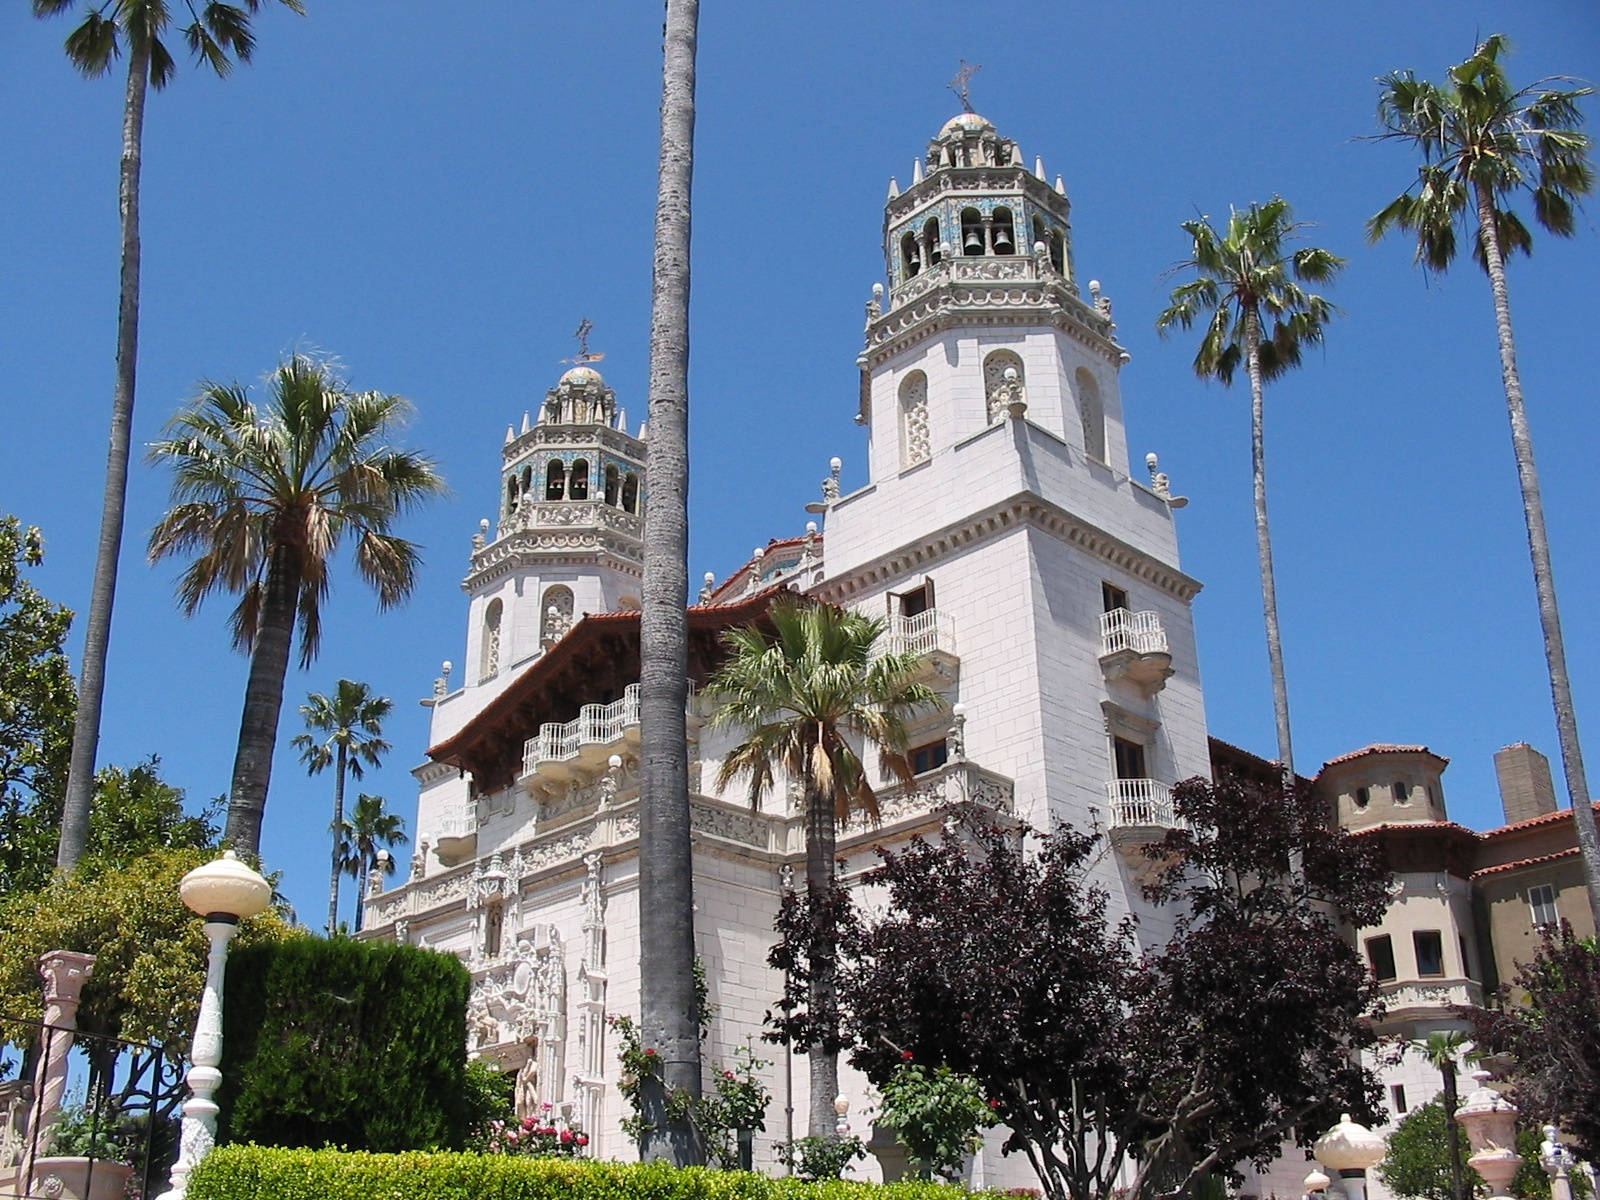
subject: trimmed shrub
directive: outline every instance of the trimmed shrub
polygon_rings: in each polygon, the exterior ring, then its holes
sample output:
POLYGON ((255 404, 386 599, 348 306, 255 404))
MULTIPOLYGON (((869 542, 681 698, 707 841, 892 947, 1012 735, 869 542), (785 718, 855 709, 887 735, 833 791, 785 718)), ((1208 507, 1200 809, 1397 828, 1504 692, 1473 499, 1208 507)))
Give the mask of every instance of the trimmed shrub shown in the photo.
POLYGON ((336 938, 301 937, 242 949, 228 963, 219 1140, 291 1147, 341 1146, 357 1150, 380 1151, 462 1147, 471 1116, 466 1101, 465 1009, 470 985, 468 971, 452 956, 413 947, 336 938))
POLYGON ((698 1168, 678 1169, 665 1164, 629 1164, 450 1153, 409 1153, 393 1155, 230 1146, 210 1153, 189 1179, 189 1200, 484 1200, 487 1196, 499 1200, 970 1200, 974 1194, 950 1185, 923 1183, 872 1184, 837 1180, 813 1183, 790 1178, 772 1179, 759 1174, 698 1168))

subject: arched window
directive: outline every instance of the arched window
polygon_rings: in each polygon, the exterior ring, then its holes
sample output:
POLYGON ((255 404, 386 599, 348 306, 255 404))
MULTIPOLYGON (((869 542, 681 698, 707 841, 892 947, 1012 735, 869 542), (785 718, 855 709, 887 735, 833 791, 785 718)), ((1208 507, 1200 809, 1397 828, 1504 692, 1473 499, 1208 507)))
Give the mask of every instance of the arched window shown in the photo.
POLYGON ((1012 399, 1021 398, 1025 380, 1022 360, 1015 352, 1001 349, 990 353, 984 361, 983 370, 988 422, 992 424, 1004 417, 1007 405, 1012 399), (1007 369, 1014 371, 1014 375, 1007 379, 1007 369))
POLYGON ((961 254, 969 256, 980 256, 985 254, 987 250, 984 233, 984 224, 982 215, 977 208, 966 208, 960 213, 961 235, 961 254))
POLYGON ((548 464, 546 475, 546 482, 545 495, 546 500, 560 500, 564 498, 565 480, 565 467, 561 460, 555 459, 548 464))
POLYGON ((563 585, 556 585, 546 589, 541 600, 542 613, 540 642, 542 647, 547 649, 565 635, 571 625, 574 607, 574 597, 571 589, 563 585))
POLYGON ((533 490, 533 481, 532 466, 524 467, 521 477, 520 494, 524 496, 530 496, 533 490))
POLYGON ((1010 255, 1015 253, 1015 232, 1012 214, 1010 208, 1000 207, 995 209, 992 215, 992 240, 993 252, 997 255, 1010 255))
POLYGON ((1106 438, 1103 406, 1097 383, 1087 368, 1079 367, 1075 374, 1075 381, 1080 419, 1082 425, 1085 455, 1098 462, 1106 462, 1106 438))
POLYGON ((568 498, 574 500, 586 500, 589 495, 590 474, 588 460, 579 458, 572 463, 568 484, 568 498))
POLYGON ((1052 263, 1058 273, 1065 274, 1064 240, 1060 230, 1052 228, 1050 232, 1049 245, 1049 255, 1052 263))
POLYGON ((930 217, 925 223, 923 229, 923 260, 929 265, 938 265, 942 260, 943 254, 939 223, 937 217, 930 217))
POLYGON ((906 468, 925 461, 930 457, 927 396, 927 378, 922 371, 912 371, 903 381, 899 390, 900 403, 902 463, 906 468))
POLYGON ((604 503, 611 506, 615 506, 619 503, 620 483, 620 474, 615 464, 607 464, 604 470, 604 503))
POLYGON ((1048 250, 1049 242, 1049 231, 1046 223, 1042 217, 1036 215, 1033 219, 1033 230, 1032 243, 1029 247, 1030 251, 1034 246, 1044 246, 1048 250))
POLYGON ((485 613, 480 659, 480 678, 486 680, 492 678, 498 673, 500 654, 503 607, 502 601, 497 598, 490 602, 485 613))
POLYGON ((507 481, 505 512, 508 516, 514 514, 517 508, 519 493, 519 482, 517 477, 514 473, 507 481))
POLYGON ((913 233, 907 232, 901 239, 902 264, 906 279, 916 276, 921 271, 921 258, 916 237, 913 233))
POLYGON ((622 489, 622 508, 629 513, 638 513, 638 494, 639 486, 637 473, 629 472, 624 477, 622 489))

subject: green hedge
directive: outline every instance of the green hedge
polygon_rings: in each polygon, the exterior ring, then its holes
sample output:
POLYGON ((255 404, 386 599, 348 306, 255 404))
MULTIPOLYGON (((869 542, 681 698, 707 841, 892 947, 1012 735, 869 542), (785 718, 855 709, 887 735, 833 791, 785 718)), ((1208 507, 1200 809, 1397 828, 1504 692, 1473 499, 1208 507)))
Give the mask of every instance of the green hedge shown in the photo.
POLYGON ((789 1178, 771 1179, 758 1174, 694 1168, 680 1170, 663 1164, 643 1165, 450 1153, 413 1152, 391 1155, 325 1150, 290 1150, 252 1146, 227 1146, 210 1153, 190 1178, 188 1200, 969 1200, 972 1194, 951 1185, 912 1182, 882 1185, 845 1181, 809 1183, 789 1178))
POLYGON ((471 976, 454 956, 390 943, 302 937, 242 949, 230 958, 225 986, 223 1083, 220 1093, 219 1140, 293 1147, 339 1146, 374 1151, 461 1147, 471 1118, 465 1100, 465 1011, 471 976))

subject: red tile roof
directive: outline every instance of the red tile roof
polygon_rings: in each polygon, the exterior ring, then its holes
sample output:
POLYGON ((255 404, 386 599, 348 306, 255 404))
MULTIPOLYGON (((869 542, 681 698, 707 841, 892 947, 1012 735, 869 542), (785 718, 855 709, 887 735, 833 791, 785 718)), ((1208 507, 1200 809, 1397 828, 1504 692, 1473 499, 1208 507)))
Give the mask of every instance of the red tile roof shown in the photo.
POLYGON ((1516 869, 1544 864, 1572 857, 1579 853, 1579 848, 1574 846, 1563 850, 1504 863, 1481 869, 1473 873, 1471 878, 1475 880, 1488 876, 1516 869))
MULTIPOLYGON (((1483 838, 1489 838, 1517 833, 1522 831, 1555 824, 1570 820, 1572 815, 1570 808, 1562 808, 1552 812, 1491 829, 1480 834, 1483 838)), ((1595 802, 1592 806, 1600 818, 1600 802, 1595 802)))
POLYGON ((1364 757, 1385 754, 1422 754, 1436 759, 1442 763, 1448 763, 1448 759, 1433 753, 1428 747, 1421 745, 1387 744, 1373 744, 1326 761, 1322 766, 1321 770, 1325 771, 1330 767, 1343 764, 1364 757))

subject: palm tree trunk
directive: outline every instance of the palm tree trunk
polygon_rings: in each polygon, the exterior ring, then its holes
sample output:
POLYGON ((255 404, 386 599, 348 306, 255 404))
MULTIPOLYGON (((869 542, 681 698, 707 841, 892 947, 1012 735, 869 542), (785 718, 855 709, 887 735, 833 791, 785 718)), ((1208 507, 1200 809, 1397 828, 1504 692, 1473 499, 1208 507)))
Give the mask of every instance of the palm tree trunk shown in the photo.
POLYGON ((1566 660, 1537 470, 1517 363, 1503 256, 1497 234, 1492 197, 1482 185, 1475 185, 1480 237, 1494 301, 1501 365, 1514 453, 1522 497, 1562 762, 1583 862, 1588 899, 1595 924, 1600 928, 1600 840, 1590 800, 1566 660))
POLYGON ((1291 741, 1287 688, 1280 633, 1268 512, 1264 444, 1264 395, 1260 356, 1260 329, 1258 313, 1251 307, 1245 312, 1248 369, 1251 391, 1252 445, 1252 466, 1256 532, 1279 757, 1285 790, 1292 791, 1295 779, 1291 741))
POLYGON ((1452 1200, 1468 1200, 1463 1190, 1459 1134, 1459 1127, 1455 1113, 1458 1106, 1456 1070, 1453 1063, 1446 1062, 1440 1065, 1443 1083, 1444 1105, 1447 1132, 1452 1200))
POLYGON ((337 746, 336 757, 334 816, 332 827, 330 895, 328 933, 330 937, 336 933, 341 867, 342 827, 344 808, 344 794, 347 763, 347 747, 342 743, 337 746))
MULTIPOLYGON (((832 797, 813 786, 807 787, 807 892, 814 919, 808 969, 810 975, 807 1004, 814 1021, 819 1014, 834 1012, 836 1005, 835 963, 837 938, 831 924, 831 899, 836 851, 836 826, 832 797)), ((808 1135, 831 1139, 837 1138, 834 1102, 839 1091, 837 1053, 815 1045, 808 1050, 809 1096, 808 1135)))
POLYGON ((669 1119, 667 1096, 700 1097, 701 1065, 694 969, 693 875, 685 711, 687 695, 687 434, 691 212, 697 0, 666 0, 663 91, 650 350, 649 423, 641 628, 641 753, 640 952, 642 1031, 645 1046, 659 1052, 664 1066, 661 1081, 647 1081, 641 1098, 648 1128, 640 1144, 644 1160, 669 1158, 678 1165, 703 1163, 704 1153, 688 1119, 669 1119))
POLYGON ((111 623, 123 530, 135 389, 140 286, 139 198, 144 114, 149 75, 150 45, 147 37, 133 36, 131 44, 125 99, 119 190, 121 256, 115 382, 100 533, 87 623, 69 768, 57 858, 57 867, 70 871, 85 851, 93 791, 111 623))
POLYGON ((253 649, 235 759, 224 839, 237 853, 259 859, 259 842, 290 652, 301 578, 298 549, 280 541, 273 545, 253 649))

